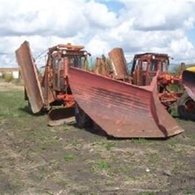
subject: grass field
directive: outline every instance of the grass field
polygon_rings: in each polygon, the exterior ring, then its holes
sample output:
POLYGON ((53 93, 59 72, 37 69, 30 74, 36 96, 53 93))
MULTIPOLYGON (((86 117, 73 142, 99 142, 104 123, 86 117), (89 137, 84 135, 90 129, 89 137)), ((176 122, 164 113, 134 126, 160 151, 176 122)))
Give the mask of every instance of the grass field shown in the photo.
POLYGON ((184 133, 166 140, 136 139, 108 140, 105 136, 101 136, 82 129, 77 129, 73 123, 59 127, 47 127, 47 115, 35 116, 28 113, 26 107, 26 103, 23 99, 23 91, 17 87, 1 85, 0 88, 0 179, 0 194, 87 194, 141 194, 145 195, 158 194, 195 194, 195 122, 185 121, 178 120, 178 123, 185 129, 184 133))

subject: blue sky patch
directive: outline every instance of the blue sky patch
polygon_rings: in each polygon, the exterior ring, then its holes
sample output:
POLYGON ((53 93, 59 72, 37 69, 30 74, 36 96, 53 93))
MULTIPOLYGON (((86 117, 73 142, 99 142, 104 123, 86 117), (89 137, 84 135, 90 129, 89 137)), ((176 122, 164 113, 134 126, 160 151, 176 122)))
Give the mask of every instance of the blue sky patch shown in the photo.
POLYGON ((195 28, 192 29, 187 32, 187 36, 190 42, 194 45, 195 45, 195 28))
POLYGON ((118 1, 114 0, 113 1, 107 0, 108 1, 104 0, 98 0, 97 2, 105 4, 108 8, 109 10, 117 13, 118 11, 124 8, 125 8, 124 4, 118 1))

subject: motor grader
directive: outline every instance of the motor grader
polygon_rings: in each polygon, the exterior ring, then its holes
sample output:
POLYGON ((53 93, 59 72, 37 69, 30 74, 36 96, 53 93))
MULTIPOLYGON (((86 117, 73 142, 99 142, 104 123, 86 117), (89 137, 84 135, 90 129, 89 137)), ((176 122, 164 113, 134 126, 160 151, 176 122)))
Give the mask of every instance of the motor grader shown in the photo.
POLYGON ((59 45, 49 48, 47 62, 45 67, 44 76, 39 76, 36 65, 31 53, 30 47, 28 42, 24 42, 16 52, 17 61, 21 69, 21 74, 24 81, 24 85, 28 100, 34 114, 46 109, 49 113, 50 125, 55 125, 65 121, 64 119, 74 115, 78 126, 82 127, 88 124, 94 124, 104 130, 108 135, 121 138, 138 137, 164 138, 181 133, 183 130, 170 115, 166 109, 169 103, 173 101, 183 94, 172 94, 167 96, 167 85, 171 82, 179 82, 179 78, 168 75, 167 71, 169 60, 168 56, 164 54, 155 54, 149 53, 135 56, 131 72, 132 73, 128 73, 124 56, 122 49, 118 48, 113 49, 109 54, 110 60, 108 65, 106 59, 100 59, 94 71, 87 70, 87 56, 90 54, 81 46, 74 46, 70 44, 63 45, 59 45), (99 69, 100 69, 105 71, 103 75, 99 69), (164 101, 167 97, 170 101, 164 101))

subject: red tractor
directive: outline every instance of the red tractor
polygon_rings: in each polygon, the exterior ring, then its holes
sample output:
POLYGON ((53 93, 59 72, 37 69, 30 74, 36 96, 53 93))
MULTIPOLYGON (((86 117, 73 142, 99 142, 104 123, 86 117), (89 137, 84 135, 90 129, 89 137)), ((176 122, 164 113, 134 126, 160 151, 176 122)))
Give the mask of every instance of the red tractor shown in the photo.
POLYGON ((158 82, 157 82, 159 98, 161 102, 166 108, 169 112, 174 107, 176 107, 180 118, 191 120, 195 120, 195 102, 189 95, 190 92, 185 92, 186 84, 185 86, 186 81, 190 81, 190 85, 189 89, 193 89, 194 84, 192 83, 195 79, 195 75, 193 72, 189 73, 185 69, 185 64, 182 63, 178 75, 175 75, 168 72, 169 62, 169 57, 167 54, 145 53, 143 54, 139 54, 135 55, 131 71, 132 78, 133 76, 132 82, 137 85, 143 85, 141 86, 149 85, 155 75, 158 74, 158 82), (183 82, 182 79, 182 74, 183 76, 183 82), (190 75, 192 75, 190 80, 190 75))
POLYGON ((48 54, 47 61, 43 75, 39 74, 35 61, 32 56, 28 42, 24 42, 21 46, 16 52, 17 60, 19 65, 20 65, 22 77, 24 81, 25 93, 25 99, 29 102, 29 106, 33 113, 38 113, 43 110, 49 111, 49 125, 57 125, 63 123, 65 119, 70 116, 74 116, 75 112, 74 110, 75 102, 68 82, 68 71, 69 67, 76 67, 84 70, 87 66, 87 56, 90 55, 87 51, 83 50, 84 46, 74 46, 70 44, 65 45, 61 44, 48 49, 48 54))

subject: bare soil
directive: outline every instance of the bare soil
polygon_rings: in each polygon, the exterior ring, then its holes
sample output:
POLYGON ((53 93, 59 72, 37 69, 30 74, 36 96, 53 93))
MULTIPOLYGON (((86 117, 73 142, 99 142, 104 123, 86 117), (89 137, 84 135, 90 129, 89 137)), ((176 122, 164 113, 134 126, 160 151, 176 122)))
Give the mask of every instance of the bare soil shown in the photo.
POLYGON ((195 194, 195 122, 187 121, 176 119, 181 126, 185 129, 184 133, 166 140, 142 139, 109 139, 106 137, 89 130, 75 128, 75 122, 59 127, 47 127, 47 115, 35 116, 29 113, 26 107, 27 103, 23 99, 23 93, 21 86, 17 87, 11 84, 0 84, 0 85, 0 189, 0 194, 80 194, 176 194, 195 194))

